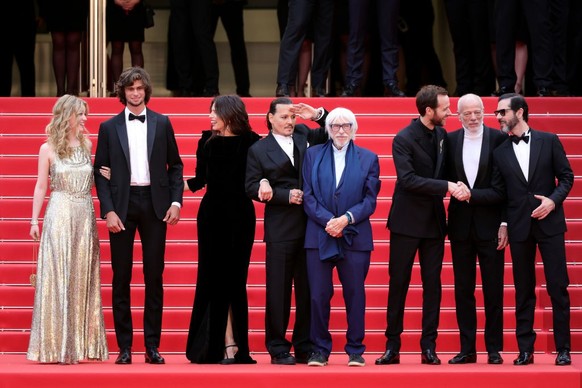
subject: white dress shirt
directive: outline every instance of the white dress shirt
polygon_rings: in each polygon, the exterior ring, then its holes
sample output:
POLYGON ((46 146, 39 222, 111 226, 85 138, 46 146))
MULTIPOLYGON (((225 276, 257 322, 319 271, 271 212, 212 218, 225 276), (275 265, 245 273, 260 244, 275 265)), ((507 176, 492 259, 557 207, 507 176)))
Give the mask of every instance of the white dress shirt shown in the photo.
POLYGON ((475 183, 478 171, 483 137, 483 128, 482 125, 480 129, 477 133, 473 133, 464 128, 464 138, 462 159, 464 169, 470 188, 473 188, 475 183))
POLYGON ((294 165, 294 145, 292 136, 284 136, 277 134, 273 133, 274 138, 289 158, 292 164, 294 165))
POLYGON ((530 150, 531 138, 530 130, 528 129, 525 133, 526 136, 529 136, 529 142, 521 141, 518 144, 512 143, 515 154, 522 171, 524 175, 526 181, 528 181, 529 169, 530 150))
MULTIPOLYGON (((131 172, 131 177, 130 184, 133 186, 146 186, 150 185, 150 177, 148 160, 147 139, 147 118, 143 123, 139 120, 129 120, 129 114, 131 113, 127 107, 125 113, 129 149, 131 172)), ((146 109, 145 109, 138 115, 146 115, 146 109)))

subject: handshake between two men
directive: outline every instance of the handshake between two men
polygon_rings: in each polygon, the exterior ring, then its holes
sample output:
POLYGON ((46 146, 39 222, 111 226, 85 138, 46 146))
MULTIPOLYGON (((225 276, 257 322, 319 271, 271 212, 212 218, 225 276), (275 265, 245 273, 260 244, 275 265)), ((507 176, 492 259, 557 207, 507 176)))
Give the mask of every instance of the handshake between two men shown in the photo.
POLYGON ((448 182, 448 191, 450 195, 459 201, 469 201, 471 197, 471 193, 470 190, 464 182, 459 181, 456 183, 452 182, 448 182))

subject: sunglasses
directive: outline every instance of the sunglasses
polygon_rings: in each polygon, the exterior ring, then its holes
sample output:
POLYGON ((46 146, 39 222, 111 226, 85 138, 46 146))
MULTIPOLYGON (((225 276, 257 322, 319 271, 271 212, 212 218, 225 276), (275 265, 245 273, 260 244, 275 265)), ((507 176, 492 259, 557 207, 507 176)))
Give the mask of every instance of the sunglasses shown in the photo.
POLYGON ((506 115, 506 111, 509 111, 514 109, 508 108, 504 108, 506 109, 502 109, 496 110, 493 112, 495 116, 500 115, 502 117, 504 117, 506 115))

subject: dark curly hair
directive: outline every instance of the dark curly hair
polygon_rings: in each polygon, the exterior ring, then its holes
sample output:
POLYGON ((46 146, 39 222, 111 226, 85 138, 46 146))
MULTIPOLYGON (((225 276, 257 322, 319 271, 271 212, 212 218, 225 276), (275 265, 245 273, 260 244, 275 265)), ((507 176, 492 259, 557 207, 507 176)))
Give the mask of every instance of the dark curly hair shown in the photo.
POLYGON ((149 101, 151 97, 152 93, 152 88, 149 74, 142 68, 137 66, 125 69, 121 74, 118 80, 115 85, 115 91, 120 101, 123 105, 127 105, 127 100, 125 94, 125 88, 133 85, 136 80, 141 80, 144 86, 145 92, 145 96, 144 101, 146 105, 149 101))

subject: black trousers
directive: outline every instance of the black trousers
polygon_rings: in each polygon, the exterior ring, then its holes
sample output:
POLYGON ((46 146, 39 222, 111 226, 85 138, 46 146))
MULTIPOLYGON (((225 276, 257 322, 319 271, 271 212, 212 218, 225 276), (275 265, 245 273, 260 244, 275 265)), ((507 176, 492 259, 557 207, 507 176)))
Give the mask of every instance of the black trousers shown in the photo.
POLYGON ((457 87, 455 95, 460 96, 468 93, 472 93, 483 96, 491 94, 495 88, 495 74, 493 67, 489 37, 488 8, 488 0, 445 0, 445 6, 449 29, 453 42, 453 47, 455 62, 455 70, 457 87))
POLYGON ((380 46, 383 80, 384 84, 397 81, 396 74, 399 60, 398 24, 400 0, 382 0, 378 1, 364 0, 349 0, 349 35, 346 55, 347 59, 346 84, 360 85, 363 77, 363 69, 365 53, 365 43, 369 28, 369 15, 376 15, 378 19, 380 46), (374 4, 376 8, 373 12, 369 11, 370 4, 374 4))
POLYGON ((304 247, 304 239, 300 239, 282 242, 267 242, 266 263, 266 305, 265 326, 266 330, 265 339, 267 349, 273 357, 282 352, 289 352, 292 344, 296 354, 309 354, 312 349, 310 338, 310 299, 309 284, 307 274, 306 255, 304 247), (296 313, 292 337, 292 342, 286 339, 286 331, 289 323, 293 285, 294 284, 296 313))
POLYGON ((385 334, 387 338, 386 350, 400 351, 406 298, 411 279, 412 269, 415 257, 418 251, 423 288, 422 321, 422 331, 420 346, 422 350, 435 350, 442 292, 441 281, 441 272, 444 253, 444 238, 417 238, 394 233, 390 233, 389 286, 387 317, 388 326, 385 334))
POLYGON ((536 334, 533 329, 536 300, 535 288, 536 284, 535 259, 537 246, 541 254, 546 280, 546 286, 552 305, 554 338, 556 349, 560 351, 565 349, 569 350, 571 346, 570 333, 570 300, 567 288, 569 284, 566 259, 564 233, 548 236, 542 233, 536 222, 532 220, 532 225, 530 235, 527 240, 520 242, 510 241, 510 249, 512 258, 515 289, 516 317, 516 333, 518 345, 520 352, 533 352, 536 334))
MULTIPOLYGON (((20 19, 9 22, 0 27, 0 33, 4 38, 0 55, 0 96, 8 98, 11 94, 13 74, 13 61, 15 60, 18 67, 20 78, 20 95, 24 97, 35 97, 35 57, 36 29, 34 15, 30 19, 20 20, 20 19)), ((7 16, 10 18, 14 15, 7 16)))
POLYGON ((145 287, 144 316, 144 341, 146 347, 159 347, 162 324, 163 296, 163 274, 167 224, 156 217, 152 203, 150 187, 131 187, 127 219, 124 224, 125 230, 118 233, 110 233, 111 260, 113 272, 112 291, 112 303, 115 331, 119 348, 131 347, 133 342, 133 328, 131 312, 130 287, 133 263, 133 247, 137 230, 142 243, 143 259, 143 271, 145 287))
POLYGON ((171 0, 171 14, 172 22, 170 26, 170 37, 172 41, 172 45, 174 64, 178 77, 180 89, 193 89, 196 84, 195 77, 200 76, 193 73, 194 66, 192 61, 201 61, 204 77, 204 89, 208 91, 218 91, 219 85, 219 73, 218 60, 214 38, 214 32, 211 26, 211 1, 198 0, 194 1, 188 0, 171 0), (192 41, 194 41, 199 55, 194 55, 192 51, 192 41))
POLYGON ((314 30, 314 57, 311 72, 312 85, 316 88, 325 88, 326 77, 331 65, 331 49, 334 1, 330 0, 289 0, 289 17, 280 46, 277 77, 277 83, 289 85, 294 83, 297 72, 297 63, 301 47, 311 24, 315 19, 314 30))
POLYGON ((517 78, 515 71, 515 46, 520 14, 524 12, 530 37, 531 57, 533 73, 533 82, 537 88, 550 88, 552 84, 551 76, 552 72, 553 55, 549 11, 549 0, 497 0, 495 7, 495 13, 497 78, 500 87, 506 87, 513 91, 517 78))
POLYGON ((244 2, 240 1, 226 2, 222 4, 213 4, 211 12, 211 30, 215 33, 217 27, 218 19, 222 21, 229 42, 231 61, 234 73, 237 94, 244 96, 249 94, 250 85, 248 63, 244 32, 244 23, 243 14, 244 2))
POLYGON ((454 276, 456 314, 460 335, 461 353, 476 353, 476 342, 477 320, 475 290, 476 286, 476 266, 478 257, 484 298, 485 318, 485 345, 488 353, 503 351, 503 320, 504 250, 497 250, 497 240, 480 241, 472 231, 468 240, 451 240, 451 246, 454 276))

